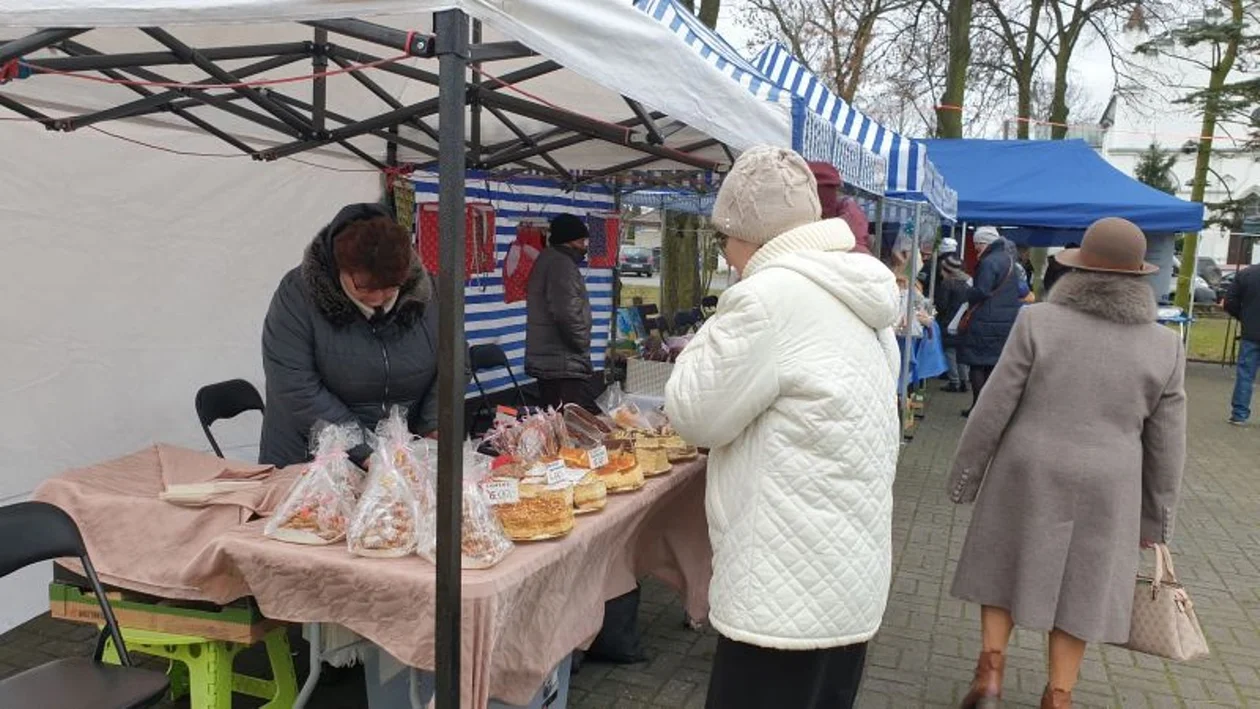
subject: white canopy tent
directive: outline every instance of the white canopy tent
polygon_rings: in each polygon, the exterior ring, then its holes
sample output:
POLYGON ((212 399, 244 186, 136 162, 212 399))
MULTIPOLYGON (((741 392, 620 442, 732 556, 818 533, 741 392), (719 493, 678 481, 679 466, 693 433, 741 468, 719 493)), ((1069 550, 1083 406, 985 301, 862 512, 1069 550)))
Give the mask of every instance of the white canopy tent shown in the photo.
MULTIPOLYGON (((638 170, 720 171, 736 153, 758 143, 792 146, 791 111, 756 99, 657 22, 620 0, 273 0, 174 1, 0 0, 0 100, 0 250, 15 267, 5 279, 3 321, 10 335, 0 347, 3 380, 0 503, 23 498, 43 479, 62 469, 125 453, 154 440, 201 445, 191 401, 198 385, 238 376, 261 380, 257 333, 272 290, 312 235, 342 204, 378 198, 382 174, 410 162, 440 170, 443 264, 461 264, 465 169, 544 174, 563 183, 606 179, 638 170)), ((440 457, 439 656, 458 640, 458 600, 459 448, 451 446, 440 457)), ((463 310, 463 278, 444 267, 441 275, 443 439, 458 440, 462 434, 463 310)), ((41 609, 41 579, 35 575, 0 583, 0 595, 17 599, 0 618, 0 630, 41 609)), ((223 437, 241 442, 257 434, 254 421, 223 437)), ((452 668, 438 668, 439 692, 449 699, 452 668)))

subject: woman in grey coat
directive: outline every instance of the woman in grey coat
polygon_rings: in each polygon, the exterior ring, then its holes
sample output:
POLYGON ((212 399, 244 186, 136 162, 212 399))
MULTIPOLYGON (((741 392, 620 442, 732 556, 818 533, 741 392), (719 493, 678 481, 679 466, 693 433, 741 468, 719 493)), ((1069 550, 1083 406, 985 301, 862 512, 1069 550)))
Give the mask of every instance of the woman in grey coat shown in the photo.
POLYGON ((1049 632, 1050 678, 1041 706, 1050 709, 1069 707, 1086 644, 1127 642, 1140 546, 1170 541, 1185 456, 1184 352, 1177 334, 1157 324, 1154 295, 1144 276, 1157 269, 1143 262, 1146 238, 1136 226, 1119 218, 1099 220, 1086 232, 1081 249, 1061 253, 1057 260, 1074 270, 1061 278, 1047 303, 1023 309, 999 361, 965 428, 951 475, 950 494, 956 503, 977 501, 952 587, 955 597, 982 605, 983 650, 965 707, 999 707, 1007 643, 1014 625, 1049 632))
MULTIPOLYGON (((264 322, 262 343, 266 390, 266 409, 260 446, 260 462, 283 466, 310 460, 310 434, 315 423, 356 424, 370 432, 395 404, 409 410, 409 423, 414 433, 427 434, 437 428, 436 385, 436 308, 432 302, 433 284, 404 231, 382 206, 374 204, 353 204, 342 209, 308 246, 302 264, 288 273, 277 288, 264 322)), ((367 448, 363 445, 350 454, 357 463, 367 458, 367 448)))

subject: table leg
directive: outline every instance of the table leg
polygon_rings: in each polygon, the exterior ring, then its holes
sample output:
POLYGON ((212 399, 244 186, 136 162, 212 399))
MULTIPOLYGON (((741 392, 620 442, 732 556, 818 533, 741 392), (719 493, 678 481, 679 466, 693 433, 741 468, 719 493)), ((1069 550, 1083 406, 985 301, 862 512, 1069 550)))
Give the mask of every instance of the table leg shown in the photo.
POLYGON ((314 691, 319 679, 322 667, 321 640, 321 627, 319 623, 306 623, 305 627, 310 649, 309 653, 310 661, 308 676, 299 693, 293 705, 294 709, 304 709, 314 691))

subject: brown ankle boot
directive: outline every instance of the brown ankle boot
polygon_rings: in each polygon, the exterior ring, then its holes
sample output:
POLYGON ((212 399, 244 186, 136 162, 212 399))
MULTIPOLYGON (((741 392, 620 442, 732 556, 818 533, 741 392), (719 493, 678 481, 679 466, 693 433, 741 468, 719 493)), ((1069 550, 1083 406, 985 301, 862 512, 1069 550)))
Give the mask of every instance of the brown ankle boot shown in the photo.
POLYGON ((1070 691, 1059 689, 1052 689, 1047 686, 1041 700, 1040 709, 1072 709, 1072 695, 1070 691))
POLYGON ((1005 661, 1004 653, 997 651, 987 651, 981 653, 977 665, 974 678, 969 693, 963 701, 960 709, 999 709, 1004 675, 1005 661))

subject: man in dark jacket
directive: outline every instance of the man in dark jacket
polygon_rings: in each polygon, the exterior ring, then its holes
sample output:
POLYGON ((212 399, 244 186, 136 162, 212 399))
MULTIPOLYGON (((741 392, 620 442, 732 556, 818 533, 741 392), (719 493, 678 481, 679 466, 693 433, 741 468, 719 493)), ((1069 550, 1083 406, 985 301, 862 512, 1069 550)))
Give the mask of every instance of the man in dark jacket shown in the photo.
MULTIPOLYGON (((1054 285, 1062 275, 1070 271, 1068 267, 1061 265, 1056 258, 1052 256, 1048 260, 1045 273, 1043 277, 1043 285, 1044 293, 1048 295, 1054 285)), ((1067 249, 1076 249, 1080 248, 1080 244, 1076 242, 1071 242, 1064 247, 1067 249)))
MULTIPOLYGON (((311 429, 319 422, 356 425, 371 432, 396 404, 409 410, 409 423, 414 433, 428 434, 437 428, 436 385, 436 307, 432 307, 433 283, 419 261, 406 233, 379 204, 353 204, 342 209, 308 246, 302 264, 285 275, 274 295, 263 325, 262 343, 266 390, 266 408, 260 445, 260 462, 283 466, 310 460, 311 429)), ((366 458, 366 446, 351 452, 356 463, 366 458)))
POLYGON ((1253 387, 1260 365, 1260 265, 1252 265, 1237 274, 1225 301, 1224 309, 1241 323, 1241 339, 1237 362, 1236 382, 1232 402, 1231 425, 1245 425, 1250 418, 1253 387))
MULTIPOLYGON (((988 226, 977 228, 973 238, 981 257, 968 295, 969 309, 967 327, 960 333, 959 348, 959 360, 970 367, 970 376, 974 399, 978 400, 980 393, 997 363, 1022 305, 1020 286, 1023 276, 1017 260, 1014 246, 1000 236, 996 228, 988 226)), ((969 414, 968 410, 963 412, 964 417, 969 414)))
POLYGON ((543 406, 558 406, 563 403, 574 403, 592 411, 598 411, 590 381, 594 372, 591 357, 592 325, 591 305, 580 265, 587 253, 589 233, 583 220, 571 214, 560 214, 551 220, 549 247, 541 253, 530 275, 527 292, 527 329, 525 363, 525 372, 538 380, 543 406))

